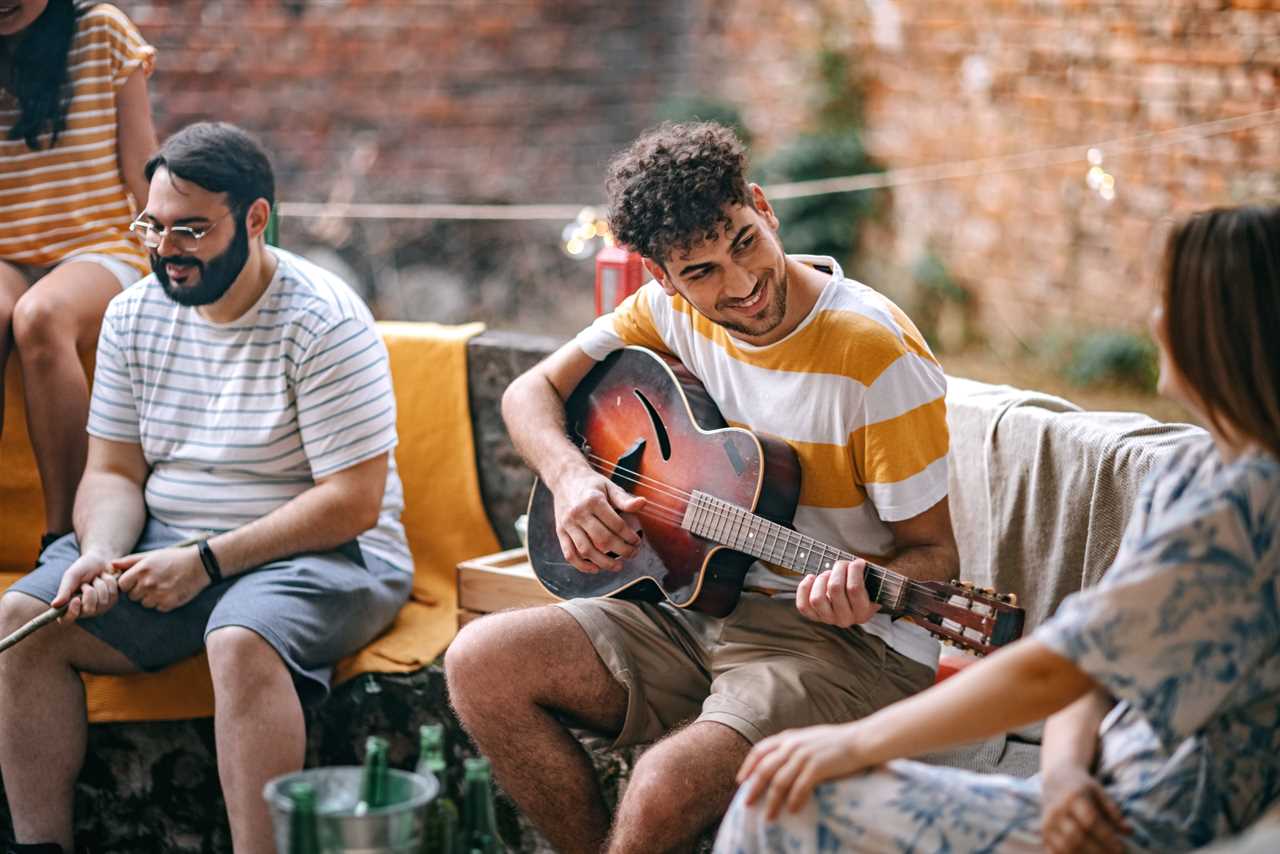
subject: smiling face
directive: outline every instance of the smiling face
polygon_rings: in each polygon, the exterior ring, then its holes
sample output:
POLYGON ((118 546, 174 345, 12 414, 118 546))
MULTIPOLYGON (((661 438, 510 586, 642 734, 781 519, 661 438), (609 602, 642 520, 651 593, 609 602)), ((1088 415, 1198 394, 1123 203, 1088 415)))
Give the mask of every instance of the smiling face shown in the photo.
POLYGON ((765 344, 780 339, 789 331, 784 325, 787 315, 789 278, 787 260, 777 235, 778 221, 759 187, 752 185, 751 205, 729 205, 724 211, 729 222, 714 240, 704 240, 685 250, 676 249, 662 266, 646 261, 649 271, 670 294, 679 293, 700 313, 748 343, 765 344))
POLYGON ((234 216, 227 206, 226 194, 212 192, 172 174, 167 169, 161 168, 154 173, 150 186, 147 208, 140 218, 158 228, 168 229, 179 225, 206 232, 193 251, 180 251, 167 236, 150 254, 152 268, 164 292, 177 303, 188 306, 210 305, 223 297, 243 270, 249 254, 249 238, 245 222, 234 216))
POLYGON ((45 10, 48 4, 48 0, 0 0, 0 37, 12 36, 24 31, 33 24, 45 10))

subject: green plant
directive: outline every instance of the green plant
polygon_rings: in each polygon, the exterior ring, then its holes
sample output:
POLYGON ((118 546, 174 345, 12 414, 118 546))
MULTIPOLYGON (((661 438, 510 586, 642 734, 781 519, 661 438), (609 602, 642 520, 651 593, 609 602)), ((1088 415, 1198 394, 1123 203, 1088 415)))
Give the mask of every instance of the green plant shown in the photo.
POLYGON ((971 294, 952 277, 949 271, 939 256, 931 250, 926 250, 917 260, 911 269, 912 277, 918 287, 934 298, 940 301, 962 303, 968 302, 971 294))
POLYGON ((974 334, 970 309, 970 292, 953 277, 941 258, 930 249, 917 258, 910 271, 911 291, 909 297, 910 315, 932 348, 945 351, 961 350, 974 341, 974 334))
POLYGON ((1127 385, 1150 391, 1154 390, 1158 377, 1158 358, 1156 345, 1145 334, 1114 330, 1102 330, 1086 334, 1075 341, 1070 348, 1070 355, 1063 369, 1064 375, 1069 382, 1081 387, 1108 383, 1127 385))
POLYGON ((657 121, 685 122, 690 121, 712 121, 731 128, 749 150, 752 140, 752 136, 736 106, 725 101, 701 94, 671 96, 660 103, 655 112, 657 121))
MULTIPOLYGON (((816 58, 818 84, 814 109, 815 129, 788 142, 761 166, 762 177, 769 183, 806 181, 880 171, 867 154, 861 140, 861 102, 860 83, 847 57, 838 51, 823 48, 816 58)), ((876 209, 876 197, 871 191, 831 193, 774 202, 781 224, 781 239, 789 252, 830 254, 847 265, 857 248, 860 222, 876 209)))

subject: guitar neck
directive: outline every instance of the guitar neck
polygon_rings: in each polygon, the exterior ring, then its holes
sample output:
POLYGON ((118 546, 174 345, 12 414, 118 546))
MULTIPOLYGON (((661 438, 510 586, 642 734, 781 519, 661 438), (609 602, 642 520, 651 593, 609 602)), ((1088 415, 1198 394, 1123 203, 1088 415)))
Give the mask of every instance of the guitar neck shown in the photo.
MULTIPOLYGON (((684 528, 694 534, 768 563, 806 574, 818 574, 833 568, 836 561, 856 559, 852 553, 833 547, 718 498, 696 490, 692 494, 681 523, 684 528)), ((916 584, 905 576, 868 562, 864 574, 864 581, 870 600, 881 605, 883 611, 891 613, 902 611, 906 603, 907 591, 916 584)))

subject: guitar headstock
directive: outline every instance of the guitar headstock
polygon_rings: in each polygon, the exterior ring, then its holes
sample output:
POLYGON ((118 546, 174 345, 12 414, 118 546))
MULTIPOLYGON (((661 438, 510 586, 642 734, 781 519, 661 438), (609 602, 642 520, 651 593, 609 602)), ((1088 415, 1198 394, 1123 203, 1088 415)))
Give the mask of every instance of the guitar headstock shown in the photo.
POLYGON ((908 617, 944 641, 983 656, 1020 638, 1026 614, 1018 605, 1015 594, 1000 594, 988 588, 980 588, 966 582, 917 581, 908 593, 905 611, 908 617))

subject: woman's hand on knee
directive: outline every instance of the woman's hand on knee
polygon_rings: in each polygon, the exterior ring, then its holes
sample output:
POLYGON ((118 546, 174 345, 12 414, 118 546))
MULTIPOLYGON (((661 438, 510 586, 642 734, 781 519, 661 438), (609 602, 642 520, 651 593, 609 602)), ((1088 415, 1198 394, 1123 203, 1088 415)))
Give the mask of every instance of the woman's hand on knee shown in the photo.
POLYGON ((739 784, 747 787, 746 802, 752 805, 764 798, 764 808, 769 819, 776 819, 784 806, 793 813, 801 809, 819 783, 847 776, 867 767, 856 748, 856 739, 852 725, 820 725, 783 732, 765 739, 754 746, 742 764, 737 777, 739 784))
POLYGON ((1125 851, 1122 839, 1131 831, 1119 808, 1088 770, 1073 764, 1046 771, 1042 778, 1042 833, 1046 849, 1051 854, 1066 854, 1070 852, 1121 852, 1125 851))

